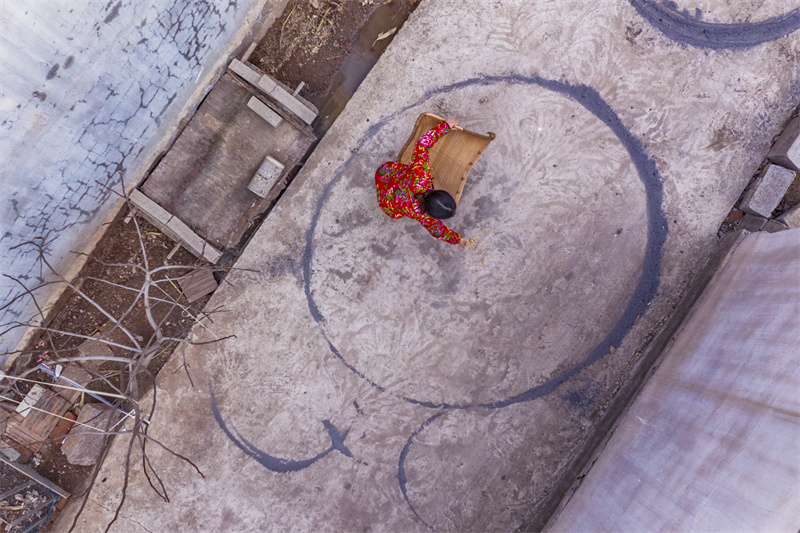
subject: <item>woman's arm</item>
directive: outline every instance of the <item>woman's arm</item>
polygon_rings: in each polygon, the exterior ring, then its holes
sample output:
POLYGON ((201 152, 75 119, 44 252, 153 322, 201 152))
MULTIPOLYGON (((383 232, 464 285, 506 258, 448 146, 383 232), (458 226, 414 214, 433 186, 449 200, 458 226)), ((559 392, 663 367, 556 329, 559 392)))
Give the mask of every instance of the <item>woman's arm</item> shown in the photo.
POLYGON ((411 184, 412 191, 416 194, 424 192, 433 189, 429 167, 429 150, 442 136, 447 134, 451 129, 457 125, 457 121, 449 120, 440 123, 434 128, 425 133, 419 140, 413 152, 410 164, 414 178, 411 184))
POLYGON ((432 236, 452 244, 458 244, 462 241, 460 235, 446 226, 441 220, 426 216, 419 220, 420 222, 429 232, 432 236))

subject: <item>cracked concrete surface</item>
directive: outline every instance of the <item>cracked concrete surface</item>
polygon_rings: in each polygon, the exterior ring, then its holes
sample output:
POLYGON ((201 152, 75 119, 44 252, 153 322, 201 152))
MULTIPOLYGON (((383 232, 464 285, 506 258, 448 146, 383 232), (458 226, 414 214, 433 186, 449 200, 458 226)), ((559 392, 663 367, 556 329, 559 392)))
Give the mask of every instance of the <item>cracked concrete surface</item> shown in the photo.
MULTIPOLYGON (((800 41, 796 32, 759 45, 711 50, 671 39, 626 2, 427 0, 415 11, 256 235, 210 304, 230 310, 193 337, 200 342, 232 334, 237 338, 185 349, 193 388, 175 357, 159 375, 157 411, 149 432, 196 462, 206 477, 156 448, 151 456, 170 492, 171 504, 159 502, 140 471, 132 472, 125 511, 150 530, 227 531, 300 530, 475 531, 520 529, 541 519, 554 486, 638 361, 639 349, 662 322, 712 248, 719 225, 741 193, 800 96, 800 41), (466 251, 434 240, 415 221, 387 219, 376 205, 374 169, 397 154, 421 110, 456 117, 466 128, 498 134, 471 173, 457 215, 447 223, 478 245, 466 251)), ((117 440, 79 523, 81 531, 101 531, 111 516, 105 509, 118 502, 125 440, 117 440)), ((766 19, 797 8, 788 1, 743 2, 712 0, 696 4, 716 23, 766 19)), ((676 8, 692 11, 696 3, 684 0, 676 8)), ((72 518, 67 512, 57 530, 72 518)))
MULTIPOLYGON (((47 248, 53 261, 63 272, 76 260, 71 251, 84 249, 114 205, 123 186, 130 188, 156 154, 160 143, 169 138, 179 119, 201 95, 196 89, 205 86, 259 15, 268 18, 270 5, 279 11, 285 0, 231 0, 224 2, 135 2, 122 0, 117 2, 76 4, 3 2, 0 8, 0 69, 4 73, 0 98, 0 133, 0 179, 3 207, 0 211, 0 270, 32 287, 45 279, 31 250, 16 246, 39 236, 51 241, 47 248)), ((20 299, 0 314, 0 323, 27 319, 36 312, 31 302, 20 299)), ((0 301, 6 303, 20 293, 19 285, 4 277, 0 281, 0 301)), ((11 349, 23 331, 18 330, 0 340, 2 349, 11 349)), ((51 293, 44 291, 39 296, 44 302, 51 293)))

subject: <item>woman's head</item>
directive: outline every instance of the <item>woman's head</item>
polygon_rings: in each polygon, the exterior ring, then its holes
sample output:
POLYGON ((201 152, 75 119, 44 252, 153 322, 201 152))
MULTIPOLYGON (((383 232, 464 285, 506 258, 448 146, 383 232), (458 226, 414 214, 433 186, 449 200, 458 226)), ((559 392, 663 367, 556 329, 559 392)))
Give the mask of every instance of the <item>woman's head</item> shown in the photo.
POLYGON ((434 190, 423 193, 423 198, 425 211, 428 216, 438 219, 446 219, 451 217, 455 214, 456 208, 456 203, 453 197, 447 192, 443 190, 434 190))

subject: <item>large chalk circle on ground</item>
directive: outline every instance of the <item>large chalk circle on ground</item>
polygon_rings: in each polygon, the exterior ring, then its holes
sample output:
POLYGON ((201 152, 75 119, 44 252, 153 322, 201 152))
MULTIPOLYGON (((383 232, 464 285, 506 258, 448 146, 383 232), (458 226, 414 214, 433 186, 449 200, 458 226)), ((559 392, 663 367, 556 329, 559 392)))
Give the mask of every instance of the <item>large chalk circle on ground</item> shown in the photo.
POLYGON ((331 346, 354 371, 396 395, 435 405, 465 405, 500 401, 524 392, 584 360, 619 323, 639 282, 648 245, 648 217, 645 185, 628 149, 611 128, 576 99, 533 83, 516 81, 489 83, 485 80, 454 87, 443 96, 436 94, 381 123, 364 142, 327 191, 311 235, 307 288, 313 312, 318 313, 331 346), (431 238, 420 224, 409 219, 391 220, 379 210, 375 196, 374 171, 384 161, 394 158, 419 112, 430 110, 459 118, 469 128, 498 134, 471 174, 457 215, 447 223, 476 243, 465 252, 431 238), (515 116, 501 116, 496 105, 500 97, 518 102, 515 116))

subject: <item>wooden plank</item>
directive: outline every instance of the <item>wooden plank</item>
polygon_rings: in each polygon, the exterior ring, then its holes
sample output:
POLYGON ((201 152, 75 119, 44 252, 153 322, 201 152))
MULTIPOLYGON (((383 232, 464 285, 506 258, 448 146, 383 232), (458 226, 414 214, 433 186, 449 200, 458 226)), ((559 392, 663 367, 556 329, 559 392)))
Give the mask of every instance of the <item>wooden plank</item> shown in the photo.
POLYGON ((6 436, 35 452, 39 451, 43 443, 59 422, 61 418, 71 407, 80 391, 64 391, 67 395, 66 399, 56 392, 45 388, 45 392, 35 405, 36 409, 30 409, 28 413, 24 418, 20 413, 15 413, 9 418, 6 428, 6 436))
POLYGON ((213 292, 217 289, 218 285, 210 269, 199 268, 189 273, 188 277, 179 280, 178 282, 184 295, 189 303, 191 303, 213 292))
POLYGON ((291 170, 290 160, 300 161, 313 141, 301 135, 294 126, 285 122, 275 129, 258 117, 247 107, 247 103, 257 91, 227 72, 213 88, 171 148, 141 187, 145 195, 184 223, 217 250, 227 249, 238 245, 245 233, 270 204, 271 200, 256 197, 246 188, 267 154, 271 155, 291 170))
POLYGON ((38 451, 44 438, 40 435, 23 426, 22 425, 23 417, 18 413, 14 413, 8 420, 6 428, 5 437, 12 440, 26 448, 33 451, 38 451))

